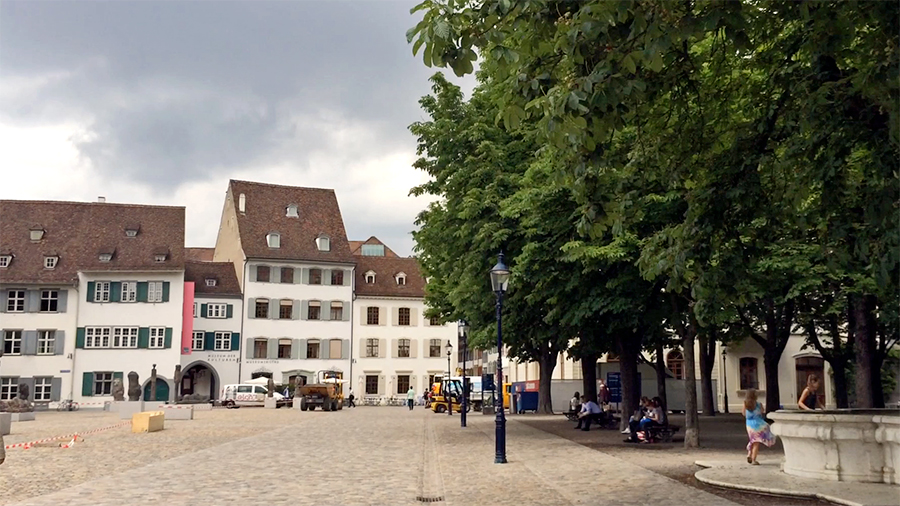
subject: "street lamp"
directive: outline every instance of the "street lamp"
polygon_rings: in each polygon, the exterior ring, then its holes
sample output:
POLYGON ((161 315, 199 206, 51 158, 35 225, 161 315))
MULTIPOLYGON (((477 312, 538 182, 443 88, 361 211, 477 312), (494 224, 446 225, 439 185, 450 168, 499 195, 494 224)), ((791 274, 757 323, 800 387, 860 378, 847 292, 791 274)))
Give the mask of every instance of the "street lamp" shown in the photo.
POLYGON ((504 256, 502 252, 498 256, 498 261, 490 272, 492 289, 496 296, 497 342, 497 387, 500 393, 495 399, 496 412, 495 445, 495 463, 507 463, 506 454, 506 423, 503 405, 503 395, 502 352, 503 348, 502 339, 502 310, 503 294, 507 291, 510 275, 510 271, 504 262, 504 256))
POLYGON ((446 386, 445 399, 447 401, 448 409, 448 416, 452 416, 452 407, 451 384, 451 366, 452 344, 449 339, 446 345, 446 352, 448 363, 448 373, 447 380, 445 383, 446 386))
POLYGON ((724 413, 729 414, 728 390, 727 383, 727 373, 726 368, 727 358, 727 348, 724 344, 722 347, 722 356, 723 362, 722 366, 723 378, 723 389, 724 395, 723 399, 724 407, 724 413))
POLYGON ((462 382, 463 392, 461 406, 461 427, 466 427, 466 422, 467 400, 468 393, 466 381, 467 353, 467 344, 469 325, 466 320, 460 320, 458 323, 458 330, 459 340, 462 350, 462 359, 463 363, 462 368, 462 382))

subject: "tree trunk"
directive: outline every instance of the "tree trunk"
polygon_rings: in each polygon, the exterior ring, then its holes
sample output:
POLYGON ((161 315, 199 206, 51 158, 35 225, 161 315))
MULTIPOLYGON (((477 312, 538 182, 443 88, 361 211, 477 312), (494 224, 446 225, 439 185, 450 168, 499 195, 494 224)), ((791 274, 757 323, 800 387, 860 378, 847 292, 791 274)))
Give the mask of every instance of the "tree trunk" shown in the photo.
POLYGON ((694 324, 685 333, 682 339, 682 344, 684 360, 685 378, 685 431, 684 448, 694 448, 699 447, 699 421, 696 382, 694 344, 696 332, 694 324))
POLYGON ((539 358, 539 392, 538 413, 549 414, 553 414, 551 393, 552 375, 558 361, 559 351, 554 350, 548 343, 539 358))
POLYGON ((623 404, 622 410, 621 423, 622 429, 628 426, 628 419, 638 408, 641 391, 638 379, 638 355, 641 347, 640 340, 640 334, 630 333, 618 338, 621 379, 622 400, 623 404))
POLYGON ((875 394, 873 390, 874 376, 872 369, 875 352, 874 328, 870 325, 869 308, 867 302, 868 296, 854 295, 853 300, 854 319, 856 323, 855 342, 855 356, 856 360, 855 377, 856 408, 875 408, 875 394))
POLYGON ((656 358, 655 363, 655 367, 657 379, 657 395, 662 401, 663 412, 668 414, 666 385, 667 371, 665 364, 663 355, 664 351, 662 341, 656 342, 655 351, 656 358))
POLYGON ((880 353, 875 353, 873 359, 871 369, 871 374, 873 398, 873 404, 875 408, 885 408, 884 391, 882 381, 882 369, 884 358, 880 353))
POLYGON ((838 409, 849 408, 847 377, 845 364, 841 362, 835 361, 830 363, 833 375, 835 401, 838 409))
POLYGON ((598 395, 597 388, 597 355, 593 354, 581 357, 581 365, 583 380, 583 394, 589 399, 596 400, 598 395))
POLYGON ((765 384, 766 407, 766 412, 773 412, 780 409, 780 396, 778 372, 778 364, 780 360, 780 353, 774 350, 768 348, 764 350, 764 370, 766 385, 765 384))
POLYGON ((715 416, 715 401, 712 386, 712 371, 715 360, 715 339, 710 339, 710 336, 705 332, 699 333, 699 355, 701 379, 701 388, 702 408, 704 416, 715 416))

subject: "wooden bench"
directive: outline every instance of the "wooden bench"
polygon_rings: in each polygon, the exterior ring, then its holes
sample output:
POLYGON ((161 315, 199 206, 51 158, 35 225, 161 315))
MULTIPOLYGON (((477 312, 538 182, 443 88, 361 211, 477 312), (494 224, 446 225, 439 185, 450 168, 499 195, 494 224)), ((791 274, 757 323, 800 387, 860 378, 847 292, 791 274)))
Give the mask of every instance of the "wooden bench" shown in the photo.
POLYGON ((645 439, 651 442, 671 442, 673 437, 680 429, 678 426, 668 424, 666 425, 655 425, 644 429, 645 439))

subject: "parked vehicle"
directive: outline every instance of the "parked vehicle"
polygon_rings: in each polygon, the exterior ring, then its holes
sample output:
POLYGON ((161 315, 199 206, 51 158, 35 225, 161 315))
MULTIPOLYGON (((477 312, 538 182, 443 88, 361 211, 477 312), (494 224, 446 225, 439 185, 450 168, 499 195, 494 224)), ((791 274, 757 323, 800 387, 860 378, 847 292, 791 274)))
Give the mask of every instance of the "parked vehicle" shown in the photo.
MULTIPOLYGON (((234 408, 244 406, 263 406, 269 390, 264 385, 244 384, 233 384, 224 386, 221 395, 221 404, 228 408, 234 408)), ((285 399, 283 395, 274 391, 273 396, 279 406, 284 405, 285 399)))
POLYGON ((342 410, 343 406, 343 384, 342 373, 338 371, 328 370, 317 372, 317 383, 303 385, 299 389, 300 411, 314 410, 318 407, 325 411, 333 411, 342 410))

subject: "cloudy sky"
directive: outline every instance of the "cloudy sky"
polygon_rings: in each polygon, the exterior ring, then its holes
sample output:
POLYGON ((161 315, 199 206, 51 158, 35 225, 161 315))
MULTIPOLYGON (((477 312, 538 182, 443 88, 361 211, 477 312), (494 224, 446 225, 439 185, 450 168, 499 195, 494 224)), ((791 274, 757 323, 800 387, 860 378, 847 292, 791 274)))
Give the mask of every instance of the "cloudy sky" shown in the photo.
MULTIPOLYGON (((0 198, 91 201, 102 195, 110 202, 178 205, 187 207, 187 246, 213 246, 229 178, 293 185, 335 188, 351 240, 377 235, 400 254, 411 254, 413 219, 428 201, 407 196, 409 189, 425 177, 410 167, 415 158, 415 140, 406 127, 423 118, 417 100, 429 91, 428 77, 434 72, 412 55, 404 33, 418 21, 408 13, 416 0, 297 1, 2 1, 0 9, 0 198)), ((470 90, 472 80, 455 81, 470 90)))

